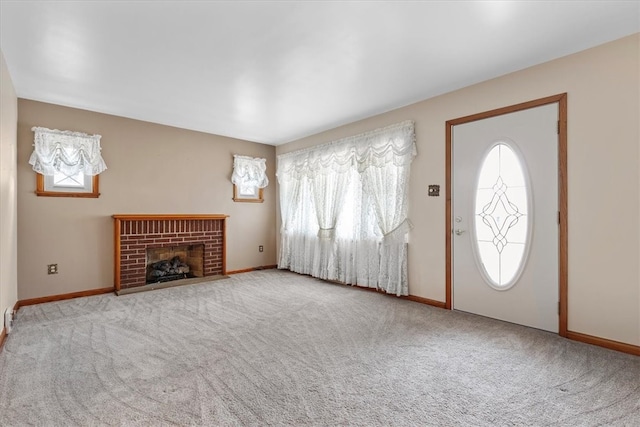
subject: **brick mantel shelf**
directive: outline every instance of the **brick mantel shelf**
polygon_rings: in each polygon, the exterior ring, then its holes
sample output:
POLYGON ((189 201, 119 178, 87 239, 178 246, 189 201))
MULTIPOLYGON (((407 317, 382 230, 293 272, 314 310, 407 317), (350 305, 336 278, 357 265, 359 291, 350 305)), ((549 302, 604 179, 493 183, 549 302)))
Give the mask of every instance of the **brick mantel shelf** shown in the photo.
POLYGON ((114 286, 117 293, 122 288, 131 288, 146 285, 146 252, 148 248, 153 248, 200 244, 204 245, 204 276, 226 275, 226 219, 229 215, 219 214, 115 214, 114 219, 114 286))

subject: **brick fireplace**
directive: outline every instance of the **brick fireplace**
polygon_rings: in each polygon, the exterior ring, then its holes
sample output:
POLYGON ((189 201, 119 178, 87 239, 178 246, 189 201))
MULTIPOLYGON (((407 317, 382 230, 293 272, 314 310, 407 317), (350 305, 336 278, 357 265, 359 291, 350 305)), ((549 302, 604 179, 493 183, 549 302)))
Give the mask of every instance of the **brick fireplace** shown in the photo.
POLYGON ((136 215, 114 214, 114 246, 115 250, 114 263, 114 282, 116 293, 122 289, 139 287, 147 284, 147 267, 149 262, 157 259, 149 259, 149 253, 157 254, 166 252, 172 256, 181 252, 178 248, 203 246, 200 271, 198 275, 204 277, 222 275, 226 274, 225 257, 225 235, 227 215, 154 215, 140 214, 136 215), (148 250, 166 248, 165 250, 148 250))

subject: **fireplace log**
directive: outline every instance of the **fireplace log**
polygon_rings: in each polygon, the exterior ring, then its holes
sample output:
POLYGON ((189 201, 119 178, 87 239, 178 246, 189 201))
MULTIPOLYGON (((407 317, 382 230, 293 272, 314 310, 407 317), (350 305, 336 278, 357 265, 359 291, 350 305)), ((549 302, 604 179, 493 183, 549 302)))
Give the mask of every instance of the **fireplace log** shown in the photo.
POLYGON ((189 265, 181 261, 179 256, 175 256, 169 260, 163 260, 151 263, 148 267, 147 281, 156 281, 167 276, 177 276, 176 278, 186 277, 187 273, 189 273, 190 269, 189 265))

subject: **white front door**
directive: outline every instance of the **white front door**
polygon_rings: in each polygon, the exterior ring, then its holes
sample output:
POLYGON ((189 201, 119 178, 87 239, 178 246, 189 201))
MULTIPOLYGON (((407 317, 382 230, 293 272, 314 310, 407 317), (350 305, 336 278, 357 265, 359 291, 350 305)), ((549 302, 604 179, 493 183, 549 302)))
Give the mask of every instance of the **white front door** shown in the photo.
POLYGON ((453 309, 464 311, 558 333, 559 325, 558 308, 559 294, 558 250, 559 244, 558 206, 558 103, 538 107, 454 126, 452 143, 453 165, 452 183, 453 309))

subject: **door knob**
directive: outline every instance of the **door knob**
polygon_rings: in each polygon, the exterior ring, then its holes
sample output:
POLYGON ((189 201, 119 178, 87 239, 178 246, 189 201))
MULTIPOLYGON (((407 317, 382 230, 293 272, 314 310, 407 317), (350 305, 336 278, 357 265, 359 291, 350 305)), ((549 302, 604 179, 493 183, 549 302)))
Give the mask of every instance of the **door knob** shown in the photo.
POLYGON ((459 236, 463 234, 466 231, 462 229, 456 229, 455 232, 455 234, 459 236))

